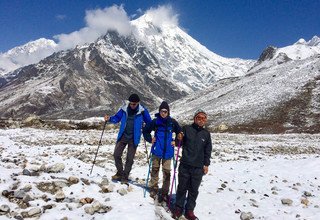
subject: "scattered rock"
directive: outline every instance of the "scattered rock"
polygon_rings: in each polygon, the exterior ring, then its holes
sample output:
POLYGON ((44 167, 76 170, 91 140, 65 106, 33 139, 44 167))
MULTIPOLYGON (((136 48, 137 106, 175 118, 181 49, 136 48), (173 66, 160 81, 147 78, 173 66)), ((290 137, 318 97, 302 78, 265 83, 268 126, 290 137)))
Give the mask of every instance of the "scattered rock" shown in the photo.
POLYGON ((305 198, 304 198, 302 199, 301 200, 301 204, 305 204, 303 205, 308 206, 309 202, 309 200, 305 198))
POLYGON ((0 208, 0 215, 4 215, 10 212, 10 207, 7 205, 1 205, 0 208))
POLYGON ((89 185, 90 185, 90 183, 88 179, 82 178, 80 179, 84 184, 89 185))
POLYGON ((65 199, 65 195, 63 191, 61 190, 57 191, 57 193, 55 194, 55 198, 57 202, 60 202, 64 200, 65 199))
POLYGON ((87 197, 85 198, 80 199, 80 203, 83 205, 92 203, 94 199, 92 198, 87 197))
POLYGON ((281 201, 283 205, 287 205, 291 206, 293 202, 291 199, 281 199, 281 201))
POLYGON ((21 212, 22 217, 24 218, 28 218, 40 216, 41 212, 41 209, 37 207, 33 208, 32 207, 29 211, 21 212))
POLYGON ((250 212, 241 212, 240 219, 243 220, 248 220, 253 219, 253 214, 250 212))
POLYGON ((309 197, 313 196, 312 195, 310 192, 304 191, 304 196, 309 197))
POLYGON ((68 179, 68 182, 71 184, 69 185, 76 184, 79 182, 79 178, 78 178, 74 176, 70 176, 68 179))
POLYGON ((127 194, 128 193, 126 189, 122 188, 116 191, 118 192, 118 193, 123 196, 127 194))
POLYGON ((65 165, 62 163, 57 163, 51 166, 47 167, 46 171, 49 173, 57 173, 61 172, 65 169, 65 165))

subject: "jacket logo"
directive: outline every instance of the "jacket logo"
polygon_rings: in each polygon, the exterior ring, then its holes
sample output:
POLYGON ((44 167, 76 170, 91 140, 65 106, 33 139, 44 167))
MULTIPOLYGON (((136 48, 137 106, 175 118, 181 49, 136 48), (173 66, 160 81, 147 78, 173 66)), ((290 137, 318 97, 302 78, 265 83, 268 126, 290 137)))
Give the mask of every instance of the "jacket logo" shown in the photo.
POLYGON ((201 140, 204 142, 205 142, 205 139, 202 138, 201 140))

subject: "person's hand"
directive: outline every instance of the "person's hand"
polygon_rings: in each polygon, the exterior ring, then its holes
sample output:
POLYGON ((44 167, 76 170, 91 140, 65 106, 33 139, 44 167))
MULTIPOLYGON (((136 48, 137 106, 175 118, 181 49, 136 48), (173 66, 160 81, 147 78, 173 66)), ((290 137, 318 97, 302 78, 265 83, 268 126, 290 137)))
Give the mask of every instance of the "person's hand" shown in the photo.
POLYGON ((105 121, 109 121, 110 117, 109 115, 105 115, 104 118, 105 121))
POLYGON ((171 146, 174 147, 175 147, 175 141, 171 141, 171 146))
POLYGON ((154 136, 152 139, 152 143, 153 145, 156 141, 156 138, 154 136))
POLYGON ((178 140, 181 141, 183 140, 183 132, 180 132, 177 137, 178 140))
POLYGON ((207 174, 209 169, 208 170, 208 166, 204 166, 203 169, 204 174, 206 175, 207 174))

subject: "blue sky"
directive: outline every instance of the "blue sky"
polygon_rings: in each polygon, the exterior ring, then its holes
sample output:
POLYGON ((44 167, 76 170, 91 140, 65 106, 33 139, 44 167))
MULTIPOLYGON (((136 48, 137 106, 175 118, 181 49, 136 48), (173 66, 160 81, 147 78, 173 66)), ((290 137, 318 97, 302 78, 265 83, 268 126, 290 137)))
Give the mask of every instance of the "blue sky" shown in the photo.
POLYGON ((224 57, 237 57, 247 59, 257 59, 264 48, 270 45, 282 47, 292 44, 302 38, 309 40, 315 35, 320 36, 320 0, 229 0, 225 1, 211 0, 184 0, 168 1, 134 0, 127 1, 87 0, 0 0, 0 52, 4 52, 14 47, 42 37, 52 39, 55 35, 71 33, 85 27, 86 10, 103 9, 110 6, 123 4, 123 8, 129 17, 136 18, 151 7, 155 8, 160 5, 171 5, 179 20, 179 26, 186 30, 188 34, 212 51, 224 57))

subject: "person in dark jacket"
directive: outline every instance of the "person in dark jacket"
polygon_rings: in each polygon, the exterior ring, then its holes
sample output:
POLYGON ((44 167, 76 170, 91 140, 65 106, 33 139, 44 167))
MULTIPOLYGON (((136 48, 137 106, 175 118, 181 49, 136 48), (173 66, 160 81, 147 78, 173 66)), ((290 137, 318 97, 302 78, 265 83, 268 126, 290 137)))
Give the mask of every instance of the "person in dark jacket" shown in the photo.
POLYGON ((176 200, 175 209, 173 213, 173 218, 178 219, 182 214, 185 207, 185 217, 189 220, 194 220, 198 219, 194 213, 194 209, 196 205, 196 201, 199 191, 198 191, 203 175, 208 174, 208 168, 210 164, 210 160, 212 148, 210 133, 203 127, 207 121, 207 115, 205 111, 200 109, 195 112, 194 117, 194 123, 191 125, 187 125, 182 128, 183 135, 182 152, 182 157, 180 161, 178 179, 178 187, 176 195, 176 200), (188 196, 186 197, 187 192, 188 192, 188 196))
POLYGON ((155 199, 158 193, 158 186, 160 165, 162 164, 163 179, 161 196, 159 198, 159 202, 167 201, 170 183, 171 160, 174 156, 174 148, 173 133, 177 135, 181 132, 181 128, 176 120, 170 117, 170 111, 169 106, 167 102, 163 101, 159 107, 159 113, 155 114, 156 119, 153 119, 151 123, 146 124, 144 131, 144 137, 146 141, 152 143, 152 147, 151 151, 152 155, 152 166, 150 184, 149 183, 150 191, 150 196, 155 199), (154 131, 154 136, 155 137, 151 138, 151 132, 154 131))
POLYGON ((120 127, 117 139, 117 142, 114 151, 114 155, 115 165, 117 169, 117 173, 112 176, 112 180, 120 181, 120 179, 122 183, 127 183, 128 179, 132 166, 137 147, 140 141, 141 133, 143 122, 147 123, 151 123, 151 118, 147 108, 140 104, 140 97, 136 94, 131 94, 127 102, 122 106, 114 116, 105 115, 105 120, 115 124, 121 121, 120 127), (126 161, 124 170, 123 168, 122 156, 124 149, 128 145, 126 161))

